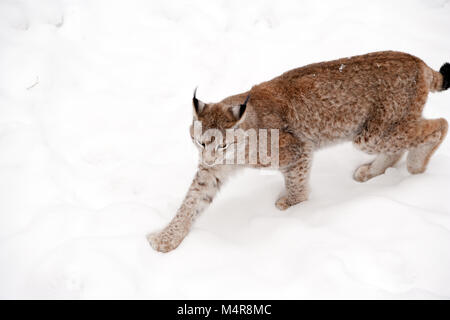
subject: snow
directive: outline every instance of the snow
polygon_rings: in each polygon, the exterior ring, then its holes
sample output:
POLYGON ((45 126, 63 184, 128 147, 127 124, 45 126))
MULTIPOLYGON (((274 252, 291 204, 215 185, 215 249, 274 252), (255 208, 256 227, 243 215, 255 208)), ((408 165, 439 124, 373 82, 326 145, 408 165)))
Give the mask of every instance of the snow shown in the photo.
MULTIPOLYGON (((387 49, 405 51, 418 56, 436 70, 449 58, 450 2, 442 0, 362 1, 167 1, 112 1, 2 0, 0 8, 0 298, 237 298, 432 298, 450 298, 450 146, 448 138, 433 157, 425 174, 412 176, 407 173, 404 160, 383 175, 361 185, 351 179, 354 168, 372 158, 345 144, 318 152, 313 165, 310 200, 281 213, 273 204, 284 187, 281 175, 249 169, 231 180, 195 225, 179 249, 165 255, 152 250, 144 235, 163 227, 176 212, 194 174, 197 156, 187 130, 192 119, 190 99, 197 84, 199 100, 215 101, 247 89, 292 68, 311 63, 387 49)), ((450 96, 448 92, 430 95, 425 116, 450 118, 450 96)))

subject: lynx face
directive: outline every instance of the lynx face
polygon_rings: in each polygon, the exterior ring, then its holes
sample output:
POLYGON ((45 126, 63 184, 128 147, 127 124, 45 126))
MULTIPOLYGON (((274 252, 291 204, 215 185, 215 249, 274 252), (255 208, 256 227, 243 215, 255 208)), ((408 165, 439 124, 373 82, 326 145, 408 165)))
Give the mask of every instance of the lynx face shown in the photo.
POLYGON ((200 162, 208 166, 212 166, 225 163, 233 159, 237 150, 245 149, 245 139, 238 139, 238 135, 234 135, 234 131, 239 128, 239 123, 243 120, 249 97, 242 104, 235 106, 226 104, 222 102, 209 104, 204 103, 197 99, 194 92, 193 104, 194 110, 193 122, 190 128, 191 137, 193 142, 199 150, 200 162))

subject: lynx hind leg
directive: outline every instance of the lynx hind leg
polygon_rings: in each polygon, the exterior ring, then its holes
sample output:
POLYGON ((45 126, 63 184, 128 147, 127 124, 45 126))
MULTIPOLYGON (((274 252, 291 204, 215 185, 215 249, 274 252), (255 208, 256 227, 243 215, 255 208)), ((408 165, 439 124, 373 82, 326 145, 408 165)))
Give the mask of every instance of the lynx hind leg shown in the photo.
POLYGON ((356 169, 353 176, 354 180, 360 182, 364 182, 372 178, 385 173, 386 169, 395 165, 400 159, 404 153, 404 151, 399 151, 393 154, 380 154, 370 163, 362 165, 356 169))
MULTIPOLYGON (((375 153, 380 154, 374 162, 368 165, 364 165, 357 169, 354 175, 355 180, 360 181, 366 181, 371 178, 384 172, 386 168, 393 165, 400 157, 403 150, 409 150, 407 161, 407 168, 410 173, 415 174, 424 172, 431 156, 441 143, 445 137, 448 129, 448 122, 444 119, 436 119, 432 120, 418 119, 406 121, 405 120, 395 127, 390 129, 390 135, 387 136, 377 133, 366 132, 357 137, 353 143, 361 149, 369 153, 375 153)), ((382 132, 388 130, 389 126, 380 131, 382 132)))
POLYGON ((428 163, 432 155, 437 149, 444 139, 448 130, 448 124, 446 120, 441 118, 442 119, 422 120, 417 129, 418 135, 412 146, 409 150, 407 158, 407 169, 412 174, 416 174, 423 173, 426 169, 428 163))

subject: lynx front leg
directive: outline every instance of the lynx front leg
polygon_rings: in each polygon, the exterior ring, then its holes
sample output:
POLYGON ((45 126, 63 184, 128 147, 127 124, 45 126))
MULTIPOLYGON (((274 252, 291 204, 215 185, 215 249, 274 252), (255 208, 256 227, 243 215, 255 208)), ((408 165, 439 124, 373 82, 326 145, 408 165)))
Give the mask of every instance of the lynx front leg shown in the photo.
POLYGON ((168 252, 176 248, 188 233, 192 224, 195 219, 212 201, 218 190, 225 180, 229 173, 230 169, 224 166, 207 168, 200 166, 184 200, 176 215, 169 224, 162 231, 150 234, 147 238, 153 248, 158 251, 163 252, 168 252))
POLYGON ((304 148, 302 153, 295 163, 284 168, 281 171, 284 175, 286 191, 286 195, 280 197, 275 204, 278 209, 285 210, 292 206, 308 199, 308 182, 312 159, 312 152, 304 148))

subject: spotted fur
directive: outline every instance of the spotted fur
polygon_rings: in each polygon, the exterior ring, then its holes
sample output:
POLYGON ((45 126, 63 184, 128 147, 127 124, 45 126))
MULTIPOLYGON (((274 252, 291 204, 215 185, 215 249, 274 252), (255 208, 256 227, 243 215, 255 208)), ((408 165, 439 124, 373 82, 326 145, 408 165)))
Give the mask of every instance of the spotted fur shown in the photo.
MULTIPOLYGON (((276 201, 277 208, 284 210, 308 198, 308 179, 314 151, 324 146, 343 141, 352 141, 356 148, 376 156, 373 162, 358 167, 354 174, 354 179, 362 182, 384 173, 387 168, 394 165, 407 151, 407 169, 413 174, 424 172, 430 158, 446 136, 448 125, 445 119, 423 119, 422 112, 429 92, 440 91, 448 88, 450 76, 448 63, 437 73, 418 58, 405 53, 386 51, 314 64, 289 71, 271 80, 252 87, 250 91, 229 97, 217 103, 206 103, 194 100, 194 119, 202 122, 204 130, 211 128, 222 130, 237 127, 244 129, 279 129, 279 169, 284 176, 286 193, 276 201), (234 108, 242 105, 245 100, 245 111, 233 112, 234 108)), ((199 165, 198 172, 178 213, 165 229, 149 236, 149 241, 156 250, 166 252, 175 249, 187 234, 196 216, 206 208, 230 173, 239 167, 235 165, 220 165, 209 167, 199 165)), ((205 141, 206 148, 216 141, 205 141)), ((265 167, 259 161, 254 167, 265 167)))

